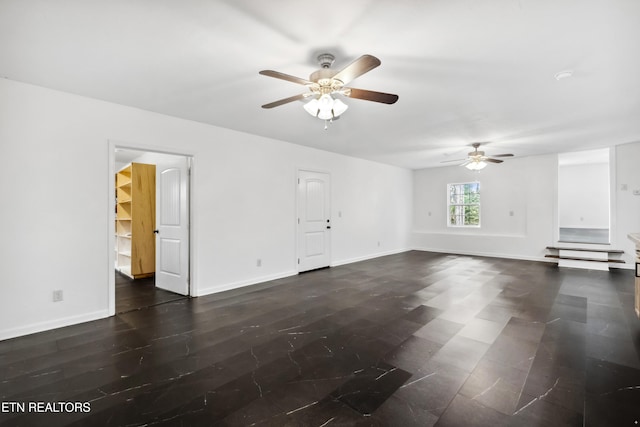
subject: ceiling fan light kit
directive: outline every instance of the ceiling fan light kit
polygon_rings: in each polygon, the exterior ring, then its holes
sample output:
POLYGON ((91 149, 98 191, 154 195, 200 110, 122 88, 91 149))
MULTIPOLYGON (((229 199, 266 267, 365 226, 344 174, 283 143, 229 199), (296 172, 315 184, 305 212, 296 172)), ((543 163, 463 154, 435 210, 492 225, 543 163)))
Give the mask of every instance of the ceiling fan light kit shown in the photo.
POLYGON ((470 170, 475 171, 479 171, 486 167, 488 163, 501 163, 504 161, 494 158, 497 157, 511 157, 514 155, 509 153, 503 154, 494 155, 493 157, 486 156, 484 151, 479 151, 478 149, 480 146, 482 144, 477 142, 472 144, 472 147, 474 147, 474 151, 468 153, 467 159, 450 160, 441 162, 442 163, 454 162, 458 162, 463 161, 460 165, 465 167, 470 170))
POLYGON ((482 170, 485 166, 486 168, 487 163, 481 160, 474 160, 469 163, 465 165, 466 168, 473 171, 477 171, 482 170))
POLYGON ((298 100, 312 99, 304 104, 303 108, 311 115, 325 121, 325 130, 331 121, 338 117, 348 109, 348 105, 334 95, 341 95, 347 97, 388 104, 394 104, 398 99, 398 95, 352 88, 343 86, 352 80, 380 65, 380 60, 370 55, 363 55, 341 70, 337 72, 329 67, 336 61, 334 56, 326 52, 317 57, 321 68, 311 74, 308 80, 270 70, 262 70, 259 74, 281 79, 306 86, 310 92, 282 99, 262 106, 262 108, 271 108, 298 100))
POLYGON ((329 94, 325 94, 317 98, 313 98, 302 107, 311 115, 323 120, 331 120, 339 116, 348 109, 348 105, 341 101, 342 100, 332 98, 329 94))

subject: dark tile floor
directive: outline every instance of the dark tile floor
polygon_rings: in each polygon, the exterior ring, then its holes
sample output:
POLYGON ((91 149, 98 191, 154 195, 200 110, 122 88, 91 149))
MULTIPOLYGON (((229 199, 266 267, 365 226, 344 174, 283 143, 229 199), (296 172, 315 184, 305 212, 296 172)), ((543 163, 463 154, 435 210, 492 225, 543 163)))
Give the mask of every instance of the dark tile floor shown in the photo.
POLYGON ((415 251, 317 271, 248 288, 204 297, 175 301, 97 321, 0 342, 0 424, 11 426, 216 426, 636 426, 640 420, 640 323, 633 310, 633 276, 630 270, 606 272, 557 268, 554 264, 439 254, 415 251), (29 403, 49 404, 55 412, 29 412, 29 403), (77 402, 90 412, 66 411, 61 402, 77 402))
POLYGON ((186 297, 161 289, 155 287, 155 280, 153 277, 134 280, 116 271, 115 278, 116 308, 116 313, 122 313, 182 299, 186 297))

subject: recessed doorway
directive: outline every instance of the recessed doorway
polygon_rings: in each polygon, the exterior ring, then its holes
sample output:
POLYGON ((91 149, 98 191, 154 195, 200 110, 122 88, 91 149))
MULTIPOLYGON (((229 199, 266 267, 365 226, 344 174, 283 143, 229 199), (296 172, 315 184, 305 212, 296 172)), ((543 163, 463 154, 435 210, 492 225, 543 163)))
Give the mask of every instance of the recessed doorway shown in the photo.
POLYGON ((109 310, 112 315, 187 298, 191 295, 190 278, 190 199, 192 158, 188 155, 169 153, 122 146, 110 142, 110 180, 114 186, 109 189, 113 228, 110 232, 109 310), (144 170, 139 175, 135 173, 135 169, 144 170))
POLYGON ((610 244, 611 226, 611 208, 610 149, 602 149, 558 154, 558 241, 562 243, 610 244))

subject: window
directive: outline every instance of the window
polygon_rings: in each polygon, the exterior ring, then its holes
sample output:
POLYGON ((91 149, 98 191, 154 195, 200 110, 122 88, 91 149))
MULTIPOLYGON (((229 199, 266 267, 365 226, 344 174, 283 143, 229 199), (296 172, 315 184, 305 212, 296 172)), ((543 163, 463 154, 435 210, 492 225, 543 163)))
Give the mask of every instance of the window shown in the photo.
POLYGON ((480 227, 480 182, 474 182, 472 183, 448 184, 447 188, 448 192, 448 226, 457 227, 480 227))

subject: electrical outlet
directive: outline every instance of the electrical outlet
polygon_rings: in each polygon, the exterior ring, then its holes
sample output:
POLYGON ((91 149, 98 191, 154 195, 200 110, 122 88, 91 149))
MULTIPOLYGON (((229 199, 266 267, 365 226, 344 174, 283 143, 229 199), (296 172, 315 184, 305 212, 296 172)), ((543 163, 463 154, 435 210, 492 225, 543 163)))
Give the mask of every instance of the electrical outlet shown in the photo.
POLYGON ((377 244, 378 247, 380 247, 380 241, 378 241, 377 244))
POLYGON ((261 267, 262 263, 262 260, 261 259, 257 259, 257 262, 256 263, 257 267, 261 267))
POLYGON ((63 290, 54 290, 53 293, 53 302, 58 302, 63 301, 63 290))

